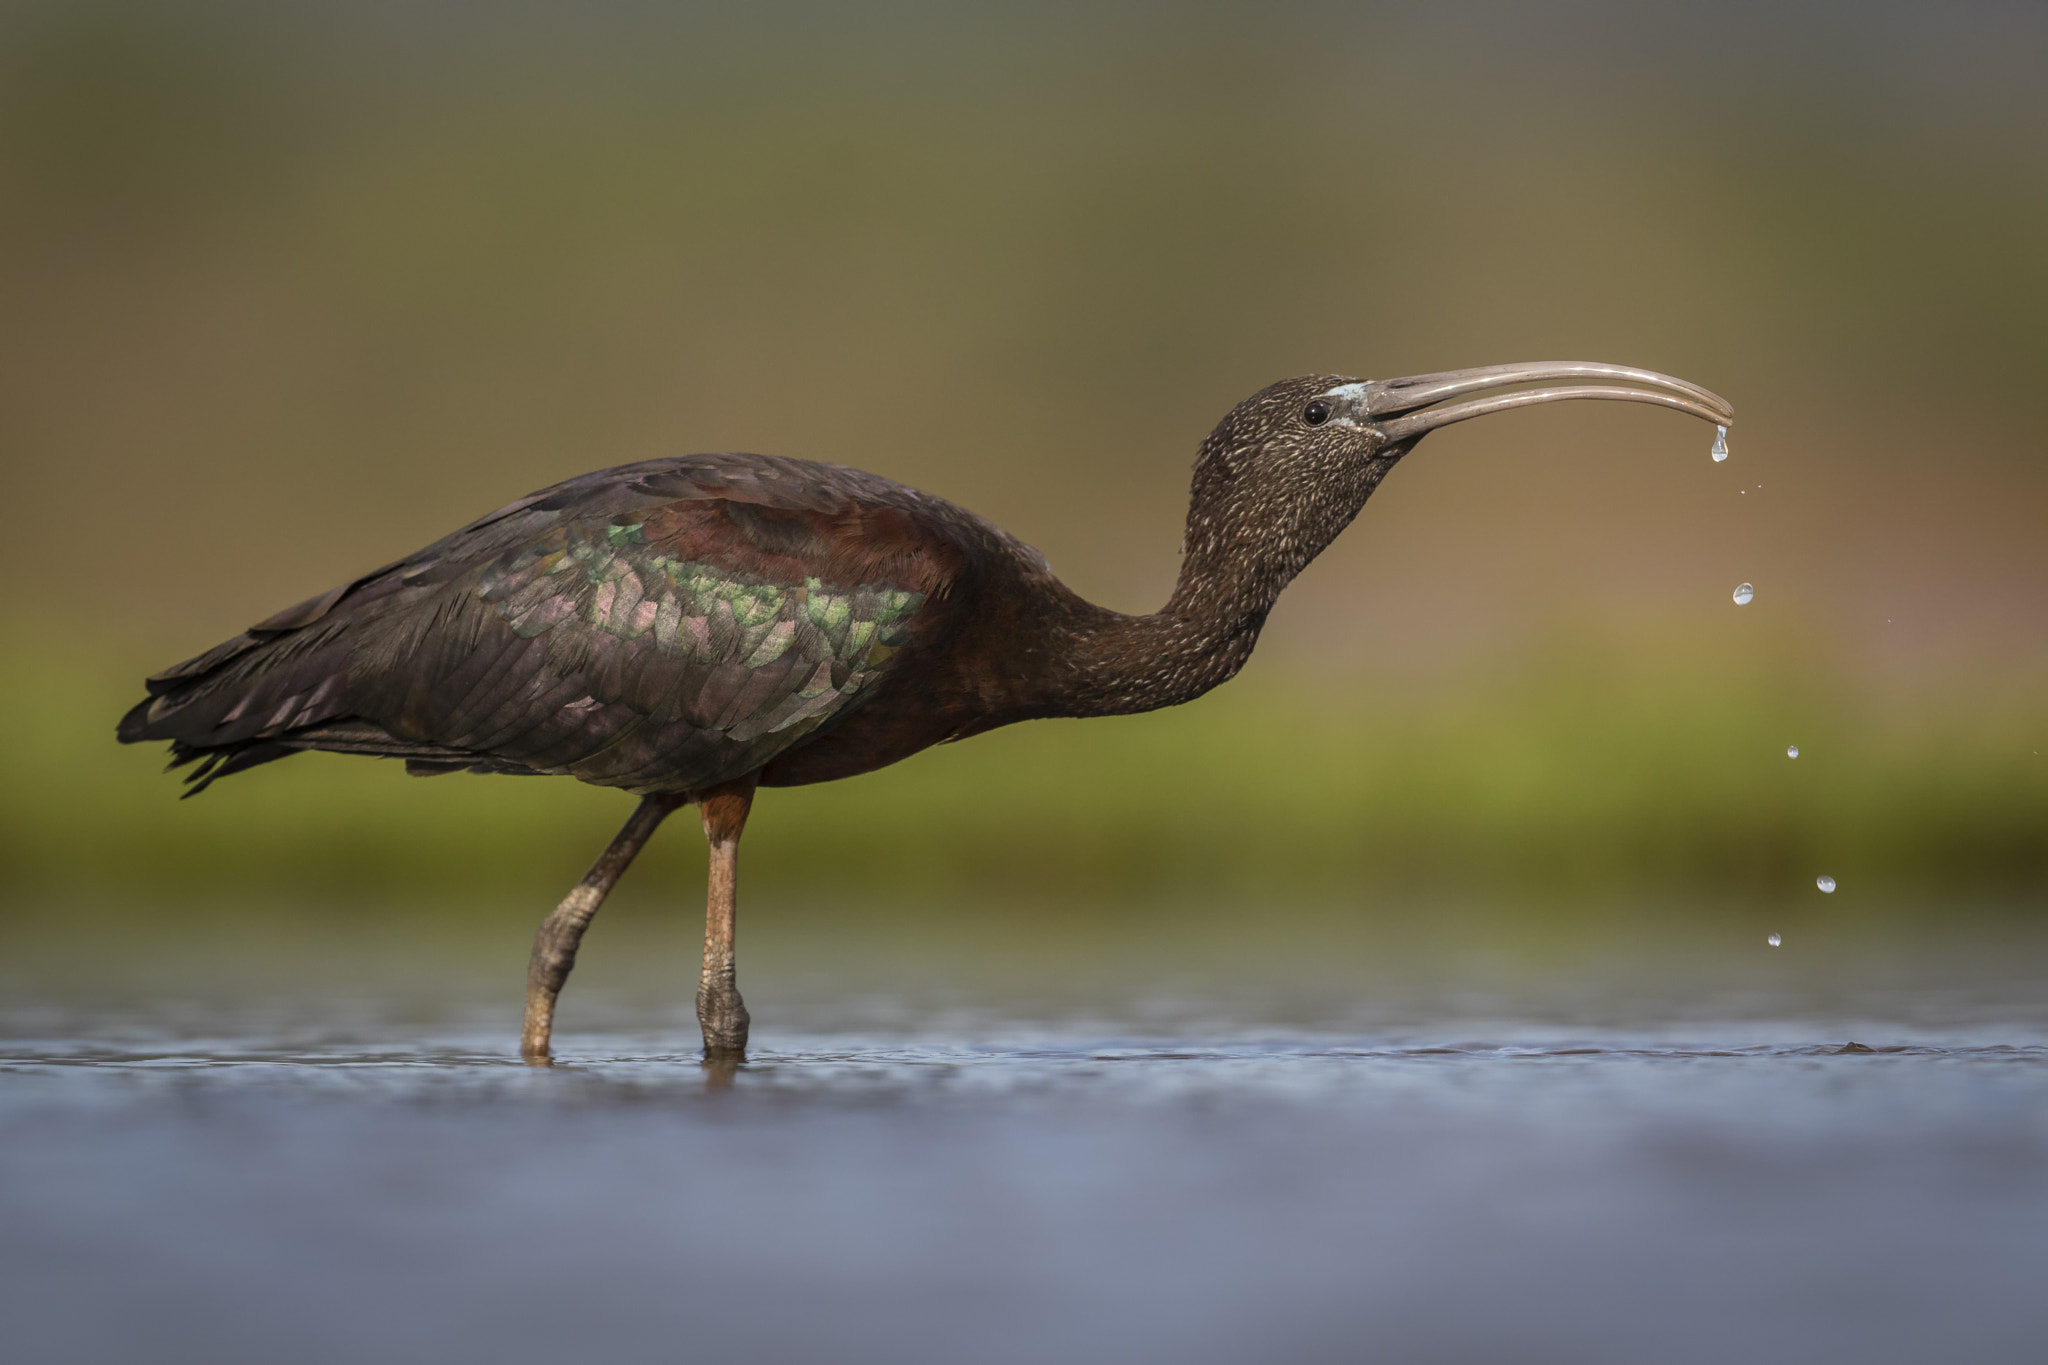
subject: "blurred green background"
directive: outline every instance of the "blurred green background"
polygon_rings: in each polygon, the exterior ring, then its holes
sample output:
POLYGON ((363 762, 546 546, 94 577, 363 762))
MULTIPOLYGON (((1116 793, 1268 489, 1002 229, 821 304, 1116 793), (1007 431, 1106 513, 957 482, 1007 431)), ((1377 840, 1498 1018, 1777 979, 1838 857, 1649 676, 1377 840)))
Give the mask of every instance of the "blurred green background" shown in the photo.
MULTIPOLYGON (((689 450, 743 448, 852 463, 953 498, 1036 543, 1077 590, 1122 610, 1151 610, 1170 588, 1193 448, 1231 404, 1275 378, 1315 370, 1379 377, 1523 359, 1588 358, 1643 365, 1707 384, 1737 405, 1732 460, 1711 464, 1705 426, 1651 408, 1579 403, 1498 416, 1433 435, 1283 600, 1247 673, 1201 703, 1145 718, 1019 727, 833 787, 766 794, 747 841, 749 890, 796 905, 924 908, 1013 902, 1321 906, 1363 918, 1446 897, 1531 905, 1659 904, 1708 923, 1758 904, 1814 904, 1816 872, 1843 882, 1827 913, 1935 922, 2048 902, 2048 479, 2041 398, 2048 348, 2048 22, 2039 6, 1989 4, 838 4, 64 3, 0 7, 0 450, 8 462, 0 901, 19 922, 64 906, 498 905, 537 917, 603 845, 629 800, 563 782, 405 778, 396 765, 312 755, 246 775, 182 804, 157 755, 111 741, 142 676, 535 487, 599 466, 689 450)), ((671 830, 627 894, 694 902, 700 841, 671 830)))

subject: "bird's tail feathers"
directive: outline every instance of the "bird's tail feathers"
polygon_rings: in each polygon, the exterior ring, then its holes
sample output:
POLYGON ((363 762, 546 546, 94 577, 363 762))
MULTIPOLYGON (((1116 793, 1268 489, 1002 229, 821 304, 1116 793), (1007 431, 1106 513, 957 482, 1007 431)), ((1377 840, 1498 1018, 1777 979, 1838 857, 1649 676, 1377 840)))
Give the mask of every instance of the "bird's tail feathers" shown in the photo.
POLYGON ((123 743, 170 741, 170 769, 186 768, 187 797, 198 794, 218 779, 300 752, 315 750, 400 758, 420 774, 468 769, 527 772, 532 770, 462 749, 395 736, 380 723, 351 713, 348 682, 353 641, 348 636, 349 618, 331 616, 275 635, 260 627, 148 679, 149 695, 121 718, 116 735, 123 743))

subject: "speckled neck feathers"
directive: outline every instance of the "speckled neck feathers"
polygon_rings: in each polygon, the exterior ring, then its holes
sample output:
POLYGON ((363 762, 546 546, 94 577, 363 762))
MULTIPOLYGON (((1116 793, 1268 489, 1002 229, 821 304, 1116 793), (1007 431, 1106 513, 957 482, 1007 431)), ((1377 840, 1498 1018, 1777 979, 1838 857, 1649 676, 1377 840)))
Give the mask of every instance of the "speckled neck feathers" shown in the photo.
POLYGON ((1168 603, 1156 614, 1134 617, 1093 609, 1094 616, 1075 621, 1064 649, 1052 651, 1064 661, 1059 714, 1081 716, 1143 712, 1192 700, 1233 677, 1246 662, 1281 591, 1349 525, 1404 449, 1361 450, 1357 443, 1307 440, 1287 426, 1302 398, 1322 377, 1277 386, 1236 410, 1205 442, 1195 466, 1179 579, 1168 603))

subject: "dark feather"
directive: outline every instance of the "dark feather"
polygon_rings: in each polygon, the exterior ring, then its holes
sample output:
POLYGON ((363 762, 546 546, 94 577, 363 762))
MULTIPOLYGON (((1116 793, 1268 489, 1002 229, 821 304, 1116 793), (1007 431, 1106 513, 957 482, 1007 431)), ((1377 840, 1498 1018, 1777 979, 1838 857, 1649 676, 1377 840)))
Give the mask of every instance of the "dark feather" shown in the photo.
POLYGON ((743 776, 870 701, 928 601, 948 591, 971 539, 1000 534, 946 504, 852 470, 760 456, 692 456, 588 474, 514 502, 414 555, 276 614, 248 632, 149 680, 151 696, 122 718, 122 741, 169 740, 195 791, 220 777, 309 748, 401 758, 419 775, 464 770, 564 773, 637 791, 688 791, 743 776))

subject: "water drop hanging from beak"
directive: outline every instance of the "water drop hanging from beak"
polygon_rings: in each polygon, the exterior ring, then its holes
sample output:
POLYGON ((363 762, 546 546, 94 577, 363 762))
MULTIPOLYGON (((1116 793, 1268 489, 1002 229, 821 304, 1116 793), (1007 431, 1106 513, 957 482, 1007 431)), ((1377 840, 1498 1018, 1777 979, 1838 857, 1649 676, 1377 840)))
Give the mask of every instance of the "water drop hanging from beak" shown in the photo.
POLYGON ((1746 582, 1741 584, 1733 592, 1733 602, 1738 605, 1746 605, 1752 601, 1755 594, 1755 590, 1752 584, 1746 582))
POLYGON ((1716 463, 1725 461, 1730 456, 1726 441, 1727 426, 1717 425, 1715 437, 1710 452, 1712 458, 1716 463))

